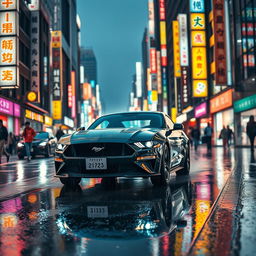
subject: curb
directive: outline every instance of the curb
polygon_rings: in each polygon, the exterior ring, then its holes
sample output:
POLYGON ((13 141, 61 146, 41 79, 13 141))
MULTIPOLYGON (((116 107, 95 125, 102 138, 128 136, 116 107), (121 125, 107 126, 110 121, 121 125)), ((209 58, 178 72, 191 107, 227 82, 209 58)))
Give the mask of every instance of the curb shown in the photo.
POLYGON ((219 193, 215 201, 211 207, 211 208, 204 222, 204 223, 200 229, 197 235, 193 239, 190 245, 189 249, 186 254, 187 255, 191 255, 193 249, 195 244, 200 236, 205 226, 209 221, 210 219, 216 211, 217 207, 218 206, 220 201, 225 194, 225 190, 229 187, 228 185, 230 184, 232 179, 231 179, 235 173, 237 169, 238 165, 236 162, 235 165, 225 183, 219 193))

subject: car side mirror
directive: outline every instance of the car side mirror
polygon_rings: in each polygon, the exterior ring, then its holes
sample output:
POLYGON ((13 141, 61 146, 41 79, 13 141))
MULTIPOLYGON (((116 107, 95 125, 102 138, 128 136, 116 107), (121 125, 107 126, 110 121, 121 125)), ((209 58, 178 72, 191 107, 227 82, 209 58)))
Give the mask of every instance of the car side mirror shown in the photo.
POLYGON ((183 124, 179 123, 175 123, 174 126, 173 130, 184 130, 184 128, 183 124))
POLYGON ((76 131, 78 132, 79 131, 85 130, 85 127, 79 127, 79 129, 78 127, 76 131))
POLYGON ((165 136, 166 134, 166 137, 170 136, 173 131, 174 130, 167 130, 165 136))

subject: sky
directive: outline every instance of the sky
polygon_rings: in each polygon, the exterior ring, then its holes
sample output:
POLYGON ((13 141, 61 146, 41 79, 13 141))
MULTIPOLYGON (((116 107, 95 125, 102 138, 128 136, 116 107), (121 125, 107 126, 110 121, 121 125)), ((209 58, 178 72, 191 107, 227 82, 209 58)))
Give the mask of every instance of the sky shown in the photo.
POLYGON ((135 65, 136 61, 141 61, 142 52, 141 51, 141 44, 145 27, 147 27, 147 0, 77 0, 77 10, 81 20, 81 42, 82 46, 93 48, 97 60, 98 76, 98 82, 101 88, 102 97, 105 109, 105 113, 110 113, 123 111, 127 111, 129 100, 129 96, 132 86, 132 77, 135 72, 135 65))

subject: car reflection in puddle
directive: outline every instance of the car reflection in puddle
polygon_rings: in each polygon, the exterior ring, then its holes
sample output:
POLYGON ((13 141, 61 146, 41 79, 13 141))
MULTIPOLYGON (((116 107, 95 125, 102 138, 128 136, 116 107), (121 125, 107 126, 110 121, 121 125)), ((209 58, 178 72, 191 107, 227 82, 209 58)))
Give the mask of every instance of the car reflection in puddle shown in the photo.
POLYGON ((178 227, 186 227, 186 222, 183 217, 190 209, 192 197, 190 181, 177 184, 172 184, 164 188, 150 187, 117 190, 114 192, 105 190, 101 193, 92 194, 88 190, 82 191, 80 186, 71 189, 65 185, 62 189, 60 195, 56 200, 58 209, 57 223, 60 233, 82 238, 105 239, 134 239, 167 236, 178 227))

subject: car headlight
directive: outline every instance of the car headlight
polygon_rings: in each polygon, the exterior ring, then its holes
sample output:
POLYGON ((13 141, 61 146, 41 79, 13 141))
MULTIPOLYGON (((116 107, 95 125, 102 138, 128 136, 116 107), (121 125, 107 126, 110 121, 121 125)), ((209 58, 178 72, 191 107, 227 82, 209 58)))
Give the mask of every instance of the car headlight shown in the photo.
POLYGON ((19 142, 17 145, 17 147, 21 148, 22 146, 23 148, 24 144, 19 142))
POLYGON ((134 143, 135 147, 136 145, 137 147, 142 149, 143 148, 156 148, 161 146, 161 144, 159 142, 155 141, 147 141, 145 142, 138 142, 134 143))
POLYGON ((64 150, 65 146, 64 144, 57 144, 57 150, 62 151, 64 150))
POLYGON ((45 142, 42 142, 38 145, 44 147, 47 145, 47 142, 43 141, 45 142))

